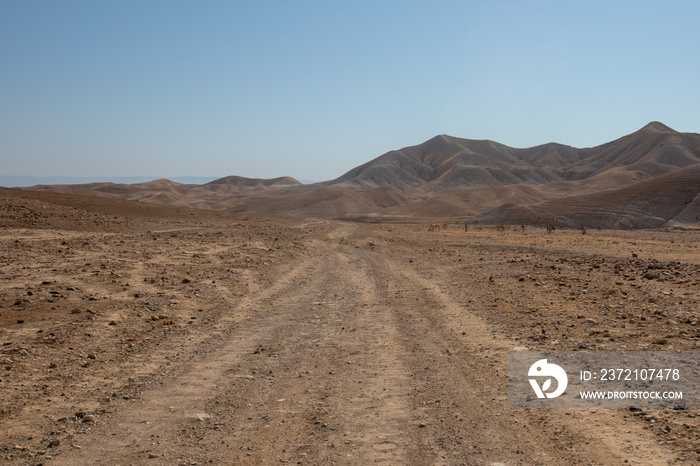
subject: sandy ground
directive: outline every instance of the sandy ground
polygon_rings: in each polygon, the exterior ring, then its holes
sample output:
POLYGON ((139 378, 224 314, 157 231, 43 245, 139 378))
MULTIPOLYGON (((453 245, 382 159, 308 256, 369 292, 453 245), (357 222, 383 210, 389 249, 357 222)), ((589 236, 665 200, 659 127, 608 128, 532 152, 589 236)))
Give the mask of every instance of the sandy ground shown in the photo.
POLYGON ((692 464, 700 458, 697 410, 670 411, 509 409, 507 403, 507 352, 515 348, 570 350, 695 350, 698 339, 697 308, 700 297, 700 235, 688 232, 558 231, 550 236, 538 228, 500 233, 491 228, 426 232, 426 225, 370 225, 330 221, 248 218, 166 209, 137 216, 71 211, 36 201, 4 200, 0 246, 0 456, 8 464, 433 464, 692 464))

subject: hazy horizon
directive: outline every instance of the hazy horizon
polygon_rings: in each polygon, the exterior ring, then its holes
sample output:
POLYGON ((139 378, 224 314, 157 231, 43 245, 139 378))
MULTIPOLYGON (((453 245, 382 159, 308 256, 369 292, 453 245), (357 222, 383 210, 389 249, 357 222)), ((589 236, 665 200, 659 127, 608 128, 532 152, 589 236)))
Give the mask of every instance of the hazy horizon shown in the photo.
MULTIPOLYGON (((137 183, 142 183, 162 179, 168 179, 175 182, 185 184, 205 184, 225 176, 205 176, 201 177, 189 176, 176 176, 172 177, 162 176, 111 176, 107 175, 103 176, 86 177, 64 176, 44 176, 0 175, 0 187, 15 188, 30 187, 40 185, 78 184, 106 182, 132 184, 137 183)), ((311 184, 327 180, 296 180, 304 184, 311 184)))
POLYGON ((692 58, 700 33, 693 22, 700 10, 697 2, 596 1, 579 4, 546 1, 526 2, 355 2, 351 4, 211 1, 197 4, 179 1, 117 2, 49 1, 5 2, 0 9, 0 38, 5 72, 0 94, 0 151, 3 161, 2 176, 69 177, 79 178, 184 177, 215 178, 231 175, 259 178, 291 176, 299 180, 329 180, 390 150, 418 144, 440 133, 468 139, 490 139, 517 148, 555 142, 582 148, 603 144, 658 120, 680 132, 699 132, 697 77, 700 65, 692 58))

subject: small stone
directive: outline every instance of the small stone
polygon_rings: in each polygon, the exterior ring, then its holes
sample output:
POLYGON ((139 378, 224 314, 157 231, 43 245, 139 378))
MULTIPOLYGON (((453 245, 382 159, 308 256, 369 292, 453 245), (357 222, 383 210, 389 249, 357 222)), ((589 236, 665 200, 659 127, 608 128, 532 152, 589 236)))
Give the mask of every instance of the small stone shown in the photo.
POLYGON ((17 319, 17 324, 23 324, 25 321, 22 319, 17 319))
POLYGON ((53 440, 48 444, 47 448, 51 448, 58 447, 60 444, 60 440, 56 439, 57 440, 53 440))
POLYGON ((202 421, 206 420, 211 419, 211 415, 207 413, 197 412, 199 413, 192 413, 185 416, 185 418, 189 419, 193 419, 202 421))

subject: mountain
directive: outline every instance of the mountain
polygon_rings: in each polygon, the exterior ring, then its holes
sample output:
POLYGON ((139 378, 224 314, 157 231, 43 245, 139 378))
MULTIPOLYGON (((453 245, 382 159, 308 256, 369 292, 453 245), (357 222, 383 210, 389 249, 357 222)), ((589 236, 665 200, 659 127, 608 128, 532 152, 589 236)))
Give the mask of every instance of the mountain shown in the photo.
POLYGON ((539 152, 551 153, 553 160, 551 166, 547 161, 547 156, 534 157, 540 163, 537 165, 518 158, 518 150, 492 141, 462 139, 441 134, 421 144, 389 152, 365 164, 355 168, 338 178, 327 183, 329 185, 363 187, 392 186, 401 189, 415 188, 428 185, 433 189, 456 187, 466 187, 477 188, 521 183, 538 184, 562 180, 555 165, 567 157, 576 156, 568 146, 555 145, 535 149, 535 155, 539 152))
POLYGON ((493 141, 462 139, 445 135, 437 136, 419 145, 391 151, 350 171, 326 184, 335 186, 358 187, 392 186, 401 189, 426 188, 432 191, 454 188, 479 188, 518 184, 538 185, 555 182, 584 180, 614 169, 621 169, 629 173, 630 180, 647 179, 682 168, 700 163, 700 135, 695 133, 679 133, 658 122, 653 122, 638 131, 615 141, 589 149, 580 149, 560 144, 552 143, 524 149, 517 149, 493 141))
POLYGON ((135 201, 269 215, 287 214, 321 218, 336 218, 360 221, 455 221, 486 224, 518 224, 632 228, 679 227, 700 229, 700 134, 678 132, 658 122, 652 122, 635 132, 605 144, 590 148, 577 148, 552 142, 530 148, 515 148, 489 140, 475 140, 439 135, 423 143, 386 153, 330 181, 305 185, 292 178, 284 177, 268 180, 229 176, 202 184, 183 184, 168 180, 158 180, 141 183, 97 183, 70 185, 34 186, 35 190, 118 198, 135 201))
MULTIPOLYGON (((0 175, 0 186, 5 187, 29 187, 39 185, 74 184, 83 184, 103 182, 109 182, 121 184, 131 184, 151 181, 159 178, 155 177, 138 176, 126 177, 115 177, 111 176, 99 177, 58 176, 46 176, 42 177, 36 176, 22 176, 0 175)), ((181 176, 183 177, 171 177, 170 180, 185 184, 200 184, 208 182, 215 178, 213 177, 181 176)))
POLYGON ((92 195, 168 205, 179 205, 220 210, 226 210, 236 203, 238 199, 246 198, 263 193, 270 194, 275 193, 283 189, 303 185, 293 178, 287 177, 268 179, 247 178, 238 176, 230 176, 214 180, 204 184, 184 184, 165 179, 130 184, 105 182, 97 183, 57 185, 40 185, 29 188, 33 190, 71 194, 92 195))
POLYGON ((205 184, 205 186, 226 185, 238 187, 260 187, 283 186, 298 186, 303 184, 291 177, 282 177, 271 179, 248 178, 239 176, 228 176, 226 177, 217 179, 205 184))

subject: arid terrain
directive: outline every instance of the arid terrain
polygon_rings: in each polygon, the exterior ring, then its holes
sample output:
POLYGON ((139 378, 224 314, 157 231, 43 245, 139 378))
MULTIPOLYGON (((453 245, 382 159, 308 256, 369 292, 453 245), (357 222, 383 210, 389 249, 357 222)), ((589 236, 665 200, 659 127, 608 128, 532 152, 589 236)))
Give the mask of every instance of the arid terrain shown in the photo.
POLYGON ((507 351, 515 349, 599 350, 696 350, 700 335, 697 312, 700 295, 700 233, 689 231, 558 230, 548 235, 542 227, 496 229, 452 223, 439 232, 428 232, 424 223, 370 224, 279 216, 255 216, 93 197, 0 189, 0 458, 6 464, 435 464, 694 464, 700 460, 698 410, 548 409, 509 409, 507 402, 507 351))
POLYGON ((102 182, 72 185, 33 186, 34 190, 133 200, 148 203, 183 206, 259 215, 283 215, 368 222, 426 222, 434 220, 480 224, 526 225, 624 229, 676 228, 700 229, 700 134, 678 132, 658 122, 651 122, 640 130, 599 146, 582 149, 555 143, 520 149, 488 140, 475 140, 439 135, 421 144, 391 151, 352 169, 334 180, 304 185, 289 177, 266 180, 229 176, 204 184, 183 184, 164 179, 132 184, 102 182))

